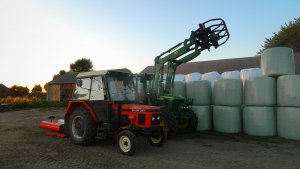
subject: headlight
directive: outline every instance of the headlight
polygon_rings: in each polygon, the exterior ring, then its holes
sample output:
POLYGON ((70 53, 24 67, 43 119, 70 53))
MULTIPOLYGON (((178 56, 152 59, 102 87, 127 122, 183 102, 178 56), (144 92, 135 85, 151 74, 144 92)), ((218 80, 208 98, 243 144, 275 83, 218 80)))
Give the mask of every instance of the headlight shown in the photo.
POLYGON ((157 116, 157 120, 160 120, 160 116, 157 116))
POLYGON ((156 120, 155 119, 154 115, 152 118, 152 121, 156 120))

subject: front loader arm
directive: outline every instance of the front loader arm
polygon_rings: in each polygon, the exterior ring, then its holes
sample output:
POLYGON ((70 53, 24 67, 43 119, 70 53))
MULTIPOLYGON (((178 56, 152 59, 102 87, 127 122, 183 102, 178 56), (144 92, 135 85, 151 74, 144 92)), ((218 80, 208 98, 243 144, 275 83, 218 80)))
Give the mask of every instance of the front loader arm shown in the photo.
MULTIPOLYGON (((161 75, 162 77, 163 69, 166 62, 168 66, 166 81, 166 85, 164 89, 164 93, 170 93, 171 87, 173 86, 176 69, 180 64, 186 63, 192 60, 201 54, 202 50, 209 50, 212 45, 217 48, 225 43, 229 38, 229 33, 227 29, 226 25, 223 19, 217 18, 219 19, 212 19, 205 22, 199 25, 199 27, 196 31, 192 31, 189 39, 187 39, 182 43, 177 44, 177 45, 155 58, 155 68, 153 84, 152 85, 153 89, 157 89, 159 85, 158 79, 161 75), (165 53, 171 53, 163 58, 161 58, 165 53), (177 48, 183 44, 183 46, 177 50, 174 50, 177 48)), ((158 96, 160 90, 155 90, 158 96)))
POLYGON ((191 51, 191 48, 195 43, 194 39, 190 38, 191 39, 186 39, 185 41, 180 43, 176 45, 170 49, 168 51, 164 52, 155 58, 154 75, 151 86, 152 95, 155 94, 153 95, 157 96, 160 90, 159 88, 160 86, 160 80, 163 74, 163 69, 166 63, 170 61, 170 60, 174 60, 183 55, 191 51))

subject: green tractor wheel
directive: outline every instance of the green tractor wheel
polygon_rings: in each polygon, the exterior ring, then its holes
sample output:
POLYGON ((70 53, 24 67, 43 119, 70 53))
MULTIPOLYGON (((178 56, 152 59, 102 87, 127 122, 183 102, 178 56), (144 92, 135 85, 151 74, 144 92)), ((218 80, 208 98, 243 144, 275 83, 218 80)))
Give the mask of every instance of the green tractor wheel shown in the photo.
POLYGON ((186 114, 186 118, 178 119, 178 132, 181 133, 190 133, 194 131, 195 131, 195 128, 196 130, 198 124, 198 120, 196 114, 192 111, 187 111, 189 112, 184 112, 188 114, 186 114))
POLYGON ((162 110, 161 118, 160 122, 161 126, 166 127, 167 129, 167 138, 171 138, 175 136, 177 132, 178 128, 178 123, 176 119, 176 117, 173 113, 166 110, 162 110))

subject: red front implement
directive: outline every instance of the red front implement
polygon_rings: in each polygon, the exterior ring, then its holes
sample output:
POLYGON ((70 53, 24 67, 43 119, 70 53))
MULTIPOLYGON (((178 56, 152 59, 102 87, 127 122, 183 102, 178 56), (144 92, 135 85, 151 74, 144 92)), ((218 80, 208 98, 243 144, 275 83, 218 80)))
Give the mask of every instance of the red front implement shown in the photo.
POLYGON ((45 121, 41 121, 40 126, 39 124, 40 128, 42 128, 47 130, 51 130, 46 132, 47 135, 50 136, 62 137, 63 138, 67 136, 64 134, 64 130, 63 128, 64 124, 62 124, 54 122, 45 121))

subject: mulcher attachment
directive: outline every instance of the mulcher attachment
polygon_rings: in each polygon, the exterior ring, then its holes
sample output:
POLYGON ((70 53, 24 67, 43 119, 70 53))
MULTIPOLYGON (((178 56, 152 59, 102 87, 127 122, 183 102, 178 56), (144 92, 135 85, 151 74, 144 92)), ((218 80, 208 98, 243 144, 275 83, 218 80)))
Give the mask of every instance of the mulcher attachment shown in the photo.
POLYGON ((67 136, 64 133, 64 124, 59 123, 55 122, 53 122, 54 116, 50 116, 50 117, 47 118, 51 120, 49 121, 41 121, 40 125, 38 126, 41 128, 48 130, 50 130, 45 133, 49 136, 52 136, 64 138, 67 136))

